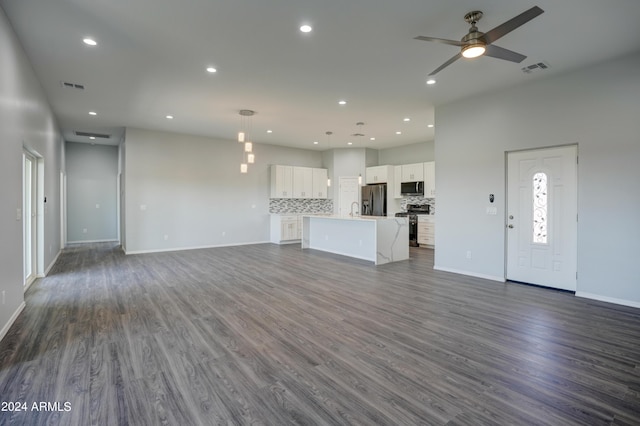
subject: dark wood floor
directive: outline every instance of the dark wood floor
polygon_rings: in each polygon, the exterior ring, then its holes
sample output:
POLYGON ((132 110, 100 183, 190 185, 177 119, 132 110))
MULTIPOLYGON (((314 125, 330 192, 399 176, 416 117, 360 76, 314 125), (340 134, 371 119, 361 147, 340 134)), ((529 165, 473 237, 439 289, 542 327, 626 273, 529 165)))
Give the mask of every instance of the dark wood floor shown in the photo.
POLYGON ((640 310, 577 298, 568 293, 509 283, 505 284, 433 271, 433 250, 412 248, 410 260, 377 267, 365 262, 314 251, 301 251, 298 246, 262 245, 126 256, 112 244, 97 244, 67 248, 49 276, 33 284, 26 296, 27 306, 0 345, 0 402, 27 402, 28 412, 0 412, 0 424, 133 425, 287 424, 428 425, 640 425, 640 310), (60 402, 60 411, 33 411, 33 402, 60 402))

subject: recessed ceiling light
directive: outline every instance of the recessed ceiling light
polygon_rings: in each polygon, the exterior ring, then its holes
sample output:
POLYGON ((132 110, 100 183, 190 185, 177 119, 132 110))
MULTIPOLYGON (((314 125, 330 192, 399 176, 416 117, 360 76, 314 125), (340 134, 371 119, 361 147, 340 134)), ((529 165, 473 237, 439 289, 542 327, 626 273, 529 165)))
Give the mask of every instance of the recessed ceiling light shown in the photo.
POLYGON ((426 82, 427 85, 432 85, 436 83, 436 80, 432 78, 429 78, 426 82))
POLYGON ((349 142, 346 144, 351 145, 352 145, 352 142, 349 142))
POLYGON ((396 135, 400 135, 403 133, 400 131, 396 131, 396 133, 395 131, 396 135))
POLYGON ((316 145, 319 143, 318 141, 314 141, 313 144, 316 145))
POLYGON ((312 31, 312 27, 310 25, 306 24, 300 27, 300 31, 304 33, 308 33, 312 31))
POLYGON ((206 70, 207 72, 212 73, 216 73, 217 71, 218 70, 214 67, 207 67, 206 70))
POLYGON ((346 105, 347 102, 345 100, 341 100, 337 103, 339 103, 339 105, 346 105))
POLYGON ((410 118, 406 117, 402 120, 405 122, 409 122, 410 120, 410 118))
POLYGON ((97 114, 96 112, 92 111, 91 112, 90 110, 89 115, 96 116, 97 114))
POLYGON ((270 134, 274 132, 271 130, 267 130, 267 134, 268 133, 270 134))
POLYGON ((171 115, 166 115, 166 118, 168 119, 172 119, 175 117, 171 115))
POLYGON ((90 136, 89 139, 91 140, 95 140, 95 137, 94 136, 90 136))
POLYGON ((371 137, 370 139, 371 141, 375 141, 377 139, 375 137, 371 137))
POLYGON ((435 126, 433 124, 429 124, 428 127, 428 128, 432 128, 435 126))
POLYGON ((86 44, 92 46, 96 46, 97 44, 97 43, 94 39, 90 38, 86 37, 88 38, 84 38, 83 41, 86 44))

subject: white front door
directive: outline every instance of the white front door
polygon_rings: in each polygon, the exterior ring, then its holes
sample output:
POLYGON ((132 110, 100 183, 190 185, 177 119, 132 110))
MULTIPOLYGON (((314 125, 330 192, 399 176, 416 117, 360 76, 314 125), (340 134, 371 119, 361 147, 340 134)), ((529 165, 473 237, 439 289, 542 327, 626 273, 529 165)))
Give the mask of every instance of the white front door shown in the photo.
POLYGON ((339 215, 347 216, 351 213, 353 202, 358 203, 357 209, 354 204, 353 210, 359 214, 361 209, 360 204, 360 197, 361 193, 358 177, 339 177, 339 215))
POLYGON ((523 282, 571 291, 576 291, 577 251, 577 145, 507 153, 507 280, 523 282))

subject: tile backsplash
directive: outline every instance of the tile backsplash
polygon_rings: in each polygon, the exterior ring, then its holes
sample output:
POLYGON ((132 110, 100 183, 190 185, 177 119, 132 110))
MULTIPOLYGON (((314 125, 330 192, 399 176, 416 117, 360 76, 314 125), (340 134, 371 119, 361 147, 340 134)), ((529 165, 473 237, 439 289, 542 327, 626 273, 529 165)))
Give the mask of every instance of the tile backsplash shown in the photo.
POLYGON ((292 213, 290 214, 317 213, 326 213, 330 214, 333 213, 333 200, 329 199, 272 199, 269 200, 269 213, 279 214, 280 213, 285 214, 292 213))
POLYGON ((406 197, 402 199, 401 204, 401 209, 405 212, 407 208, 407 204, 422 205, 430 205, 430 214, 433 215, 435 214, 435 198, 426 198, 415 196, 417 197, 406 197))

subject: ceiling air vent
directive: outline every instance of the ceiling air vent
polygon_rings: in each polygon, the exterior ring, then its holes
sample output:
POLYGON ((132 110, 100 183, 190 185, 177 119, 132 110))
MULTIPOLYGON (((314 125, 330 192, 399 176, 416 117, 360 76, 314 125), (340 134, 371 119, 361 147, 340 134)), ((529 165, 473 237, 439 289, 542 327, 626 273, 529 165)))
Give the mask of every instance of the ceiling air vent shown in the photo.
POLYGON ((90 137, 108 139, 112 136, 108 134, 93 133, 93 132, 74 131, 76 136, 86 137, 90 137))
POLYGON ((545 62, 539 62, 534 64, 521 68, 522 72, 529 74, 550 68, 549 64, 545 62))
POLYGON ((85 86, 81 84, 73 83, 62 81, 61 80, 61 85, 63 88, 67 88, 80 90, 84 90, 85 88, 85 86))

